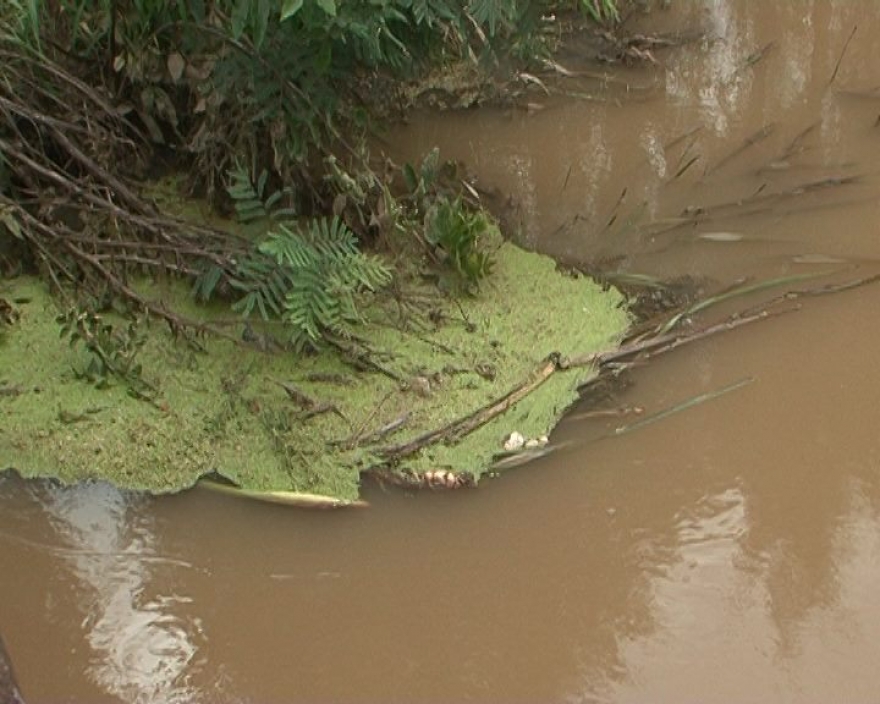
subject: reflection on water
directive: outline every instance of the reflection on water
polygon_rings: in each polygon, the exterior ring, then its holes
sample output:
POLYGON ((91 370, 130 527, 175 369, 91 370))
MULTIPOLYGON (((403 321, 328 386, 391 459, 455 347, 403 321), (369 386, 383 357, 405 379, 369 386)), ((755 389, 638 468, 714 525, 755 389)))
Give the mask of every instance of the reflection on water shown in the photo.
MULTIPOLYGON (((880 654, 876 642, 880 627, 875 601, 876 567, 880 552, 878 517, 856 482, 849 487, 849 505, 839 517, 841 521, 833 535, 832 564, 823 565, 824 555, 811 549, 825 571, 816 574, 825 583, 818 594, 808 588, 813 597, 800 614, 781 613, 774 607, 787 598, 797 599, 802 588, 810 585, 810 576, 790 572, 783 576, 772 572, 791 570, 791 557, 781 550, 756 562, 736 539, 745 529, 741 504, 723 512, 734 521, 720 533, 713 527, 706 539, 681 550, 681 561, 653 582, 652 595, 657 631, 648 638, 625 638, 620 646, 626 674, 614 682, 601 699, 614 702, 676 701, 698 692, 700 702, 787 701, 871 701, 876 698, 877 678, 863 669, 880 654), (779 630, 767 629, 768 619, 777 625, 779 630)), ((588 701, 594 700, 594 681, 587 681, 588 701)))
MULTIPOLYGON (((132 704, 194 702, 196 692, 187 682, 197 666, 197 643, 201 638, 200 620, 183 616, 193 601, 175 588, 174 573, 189 566, 181 561, 157 556, 157 543, 145 500, 102 483, 90 483, 70 489, 47 483, 32 485, 24 495, 42 515, 29 510, 27 532, 39 534, 38 541, 16 541, 9 533, 4 537, 32 550, 43 550, 54 556, 54 580, 69 589, 79 616, 77 623, 89 650, 84 675, 102 691, 132 704)), ((7 480, 9 488, 16 482, 7 480)))
MULTIPOLYGON (((348 701, 869 701, 880 688, 880 608, 875 597, 880 556, 880 380, 874 372, 880 341, 875 324, 878 289, 866 287, 832 297, 803 298, 800 311, 680 350, 637 372, 609 409, 642 406, 646 417, 749 377, 753 383, 620 436, 613 431, 633 418, 568 418, 552 437, 559 451, 467 494, 410 496, 368 488, 371 509, 318 515, 260 506, 200 492, 152 500, 93 484, 73 489, 0 478, 0 624, 25 693, 31 702, 348 701)), ((663 66, 620 69, 617 84, 579 86, 615 100, 553 102, 533 115, 484 111, 418 119, 395 139, 399 161, 440 145, 442 154, 470 162, 483 185, 515 194, 526 242, 578 261, 606 258, 624 271, 711 276, 721 287, 733 281, 844 267, 843 278, 876 272, 880 261, 880 182, 876 169, 880 102, 858 93, 880 84, 880 4, 870 2, 751 3, 709 0, 655 13, 647 24, 705 27, 707 40, 662 54, 663 66), (858 174, 859 182, 822 191, 797 185, 858 174), (737 238, 700 238, 719 231, 737 238)))
MULTIPOLYGON (((483 189, 512 194, 520 207, 503 212, 510 233, 528 245, 573 261, 619 262, 622 269, 673 276, 683 273, 718 277, 733 271, 732 258, 747 272, 753 271, 757 243, 765 254, 811 254, 825 226, 841 230, 836 205, 869 200, 868 216, 876 206, 873 160, 865 158, 875 147, 876 102, 857 98, 860 92, 876 88, 876 41, 872 28, 880 24, 880 6, 872 2, 751 4, 717 0, 681 4, 674 15, 657 11, 644 20, 644 29, 698 27, 706 33, 703 42, 661 54, 662 66, 627 68, 611 77, 630 86, 655 85, 651 91, 623 91, 602 82, 563 83, 560 90, 592 95, 589 101, 545 99, 547 108, 536 113, 487 111, 452 115, 425 115, 395 136, 392 152, 399 162, 418 157, 430 145, 440 145, 441 155, 471 164, 483 189), (871 180, 874 188, 835 188, 800 199, 795 193, 813 192, 806 184, 858 175, 871 180), (744 235, 743 244, 723 247, 695 239, 699 234, 721 230, 744 235), (717 208, 674 227, 684 213, 698 212, 709 205, 717 208)), ((855 257, 868 241, 858 229, 846 229, 842 240, 820 244, 855 257)))

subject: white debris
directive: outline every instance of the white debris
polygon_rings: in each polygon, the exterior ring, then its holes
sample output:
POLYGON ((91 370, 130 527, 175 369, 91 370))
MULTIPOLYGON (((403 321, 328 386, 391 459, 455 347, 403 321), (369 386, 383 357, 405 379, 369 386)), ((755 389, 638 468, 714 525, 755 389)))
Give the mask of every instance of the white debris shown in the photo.
POLYGON ((513 451, 521 449, 525 444, 525 439, 521 433, 514 431, 505 438, 503 445, 503 449, 506 451, 513 451))

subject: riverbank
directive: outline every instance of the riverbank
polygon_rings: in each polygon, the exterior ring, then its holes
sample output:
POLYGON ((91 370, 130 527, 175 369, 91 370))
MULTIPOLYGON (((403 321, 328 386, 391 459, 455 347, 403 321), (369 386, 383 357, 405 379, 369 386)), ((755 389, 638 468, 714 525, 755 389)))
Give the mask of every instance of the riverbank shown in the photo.
MULTIPOLYGON (((539 377, 552 353, 565 357, 592 353, 618 343, 629 321, 621 296, 585 278, 559 272, 550 258, 524 251, 493 234, 494 271, 477 296, 449 298, 432 284, 414 285, 402 299, 377 293, 352 344, 305 356, 278 348, 270 329, 258 330, 237 320, 230 324, 228 311, 195 306, 183 285, 153 282, 140 289, 150 300, 226 330, 232 339, 210 337, 195 345, 173 335, 159 322, 139 324, 146 340, 137 355, 141 380, 156 392, 146 399, 122 379, 88 380, 89 353, 59 340, 58 306, 40 282, 24 277, 1 282, 0 296, 14 305, 19 317, 0 343, 0 416, 0 467, 14 467, 25 476, 54 476, 65 482, 104 478, 121 487, 161 493, 184 489, 214 471, 247 491, 293 493, 292 502, 311 502, 316 495, 332 501, 357 501, 362 472, 371 472, 404 484, 457 487, 475 484, 490 470, 508 435, 517 432, 531 447, 550 432, 592 371, 587 367, 539 377), (504 400, 508 393, 519 388, 521 398, 504 400)), ((123 334, 126 324, 107 315, 116 335, 123 334)))

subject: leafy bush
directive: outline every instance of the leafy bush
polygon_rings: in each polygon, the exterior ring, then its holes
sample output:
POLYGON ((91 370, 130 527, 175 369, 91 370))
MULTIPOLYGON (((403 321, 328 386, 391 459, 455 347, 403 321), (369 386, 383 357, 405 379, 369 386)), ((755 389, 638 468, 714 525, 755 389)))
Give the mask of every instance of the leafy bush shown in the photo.
MULTIPOLYGON (((550 0, 175 0, 13 0, 5 12, 0 10, 0 28, 39 47, 54 46, 111 84, 112 90, 141 121, 154 142, 175 144, 196 158, 195 177, 212 192, 236 160, 276 172, 285 183, 320 182, 314 171, 327 153, 340 153, 366 167, 357 147, 377 92, 371 88, 383 74, 398 77, 446 60, 486 55, 514 44, 526 35, 539 35, 542 15, 557 8, 550 0)), ((602 20, 613 16, 613 0, 578 0, 583 10, 602 20)), ((334 194, 313 193, 317 201, 312 211, 328 212, 334 194)))

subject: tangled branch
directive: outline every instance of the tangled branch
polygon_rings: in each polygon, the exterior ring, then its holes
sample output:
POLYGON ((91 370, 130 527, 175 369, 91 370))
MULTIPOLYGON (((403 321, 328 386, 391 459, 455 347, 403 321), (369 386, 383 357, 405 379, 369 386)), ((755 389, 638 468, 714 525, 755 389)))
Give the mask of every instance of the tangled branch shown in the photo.
POLYGON ((203 324, 186 318, 141 296, 127 281, 133 272, 195 278, 206 266, 216 267, 227 278, 234 272, 236 258, 248 250, 248 241, 227 233, 175 219, 159 212, 122 174, 139 171, 149 156, 149 145, 143 133, 102 95, 46 56, 33 57, 23 48, 0 48, 0 60, 6 64, 6 79, 0 83, 0 157, 4 171, 0 185, 0 235, 20 241, 60 292, 73 285, 94 294, 107 293, 168 322, 174 331, 207 329, 203 324))

